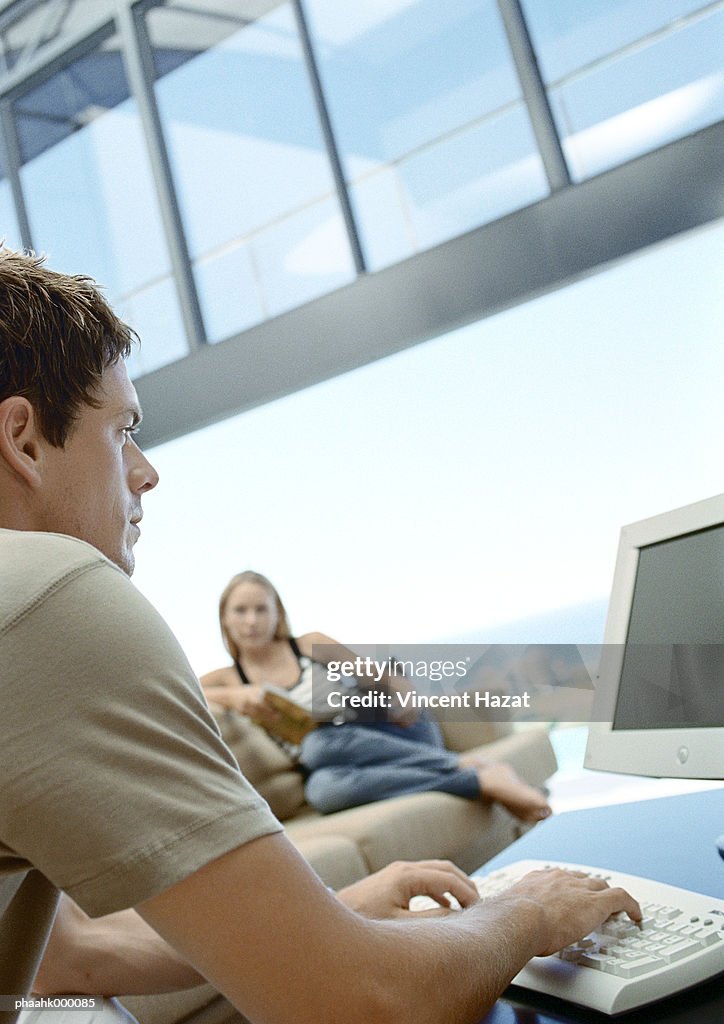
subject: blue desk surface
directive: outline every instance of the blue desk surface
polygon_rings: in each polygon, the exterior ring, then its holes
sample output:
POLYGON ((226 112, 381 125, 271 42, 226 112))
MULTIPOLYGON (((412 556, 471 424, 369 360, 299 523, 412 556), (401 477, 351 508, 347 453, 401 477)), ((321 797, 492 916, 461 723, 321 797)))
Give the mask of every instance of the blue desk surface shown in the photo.
POLYGON ((559 860, 616 870, 656 880, 724 899, 724 860, 718 855, 715 840, 724 833, 724 788, 690 794, 568 812, 551 818, 540 824, 485 865, 480 873, 487 873, 518 860, 529 858, 559 860))

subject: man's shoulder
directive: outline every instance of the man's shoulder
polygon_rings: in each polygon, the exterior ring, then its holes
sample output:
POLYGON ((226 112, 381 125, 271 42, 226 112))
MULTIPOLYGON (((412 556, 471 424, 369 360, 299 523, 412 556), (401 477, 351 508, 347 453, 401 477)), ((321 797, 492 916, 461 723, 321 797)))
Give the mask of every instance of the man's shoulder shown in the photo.
POLYGON ((0 529, 0 564, 4 570, 11 571, 15 565, 22 565, 26 571, 37 572, 52 576, 70 571, 86 565, 103 564, 115 568, 102 553, 85 541, 63 534, 34 531, 0 529))
POLYGON ((97 567, 123 574, 96 549, 85 542, 66 535, 29 531, 20 531, 0 529, 0 576, 4 584, 0 591, 0 622, 14 610, 39 600, 58 586, 80 574, 97 567))

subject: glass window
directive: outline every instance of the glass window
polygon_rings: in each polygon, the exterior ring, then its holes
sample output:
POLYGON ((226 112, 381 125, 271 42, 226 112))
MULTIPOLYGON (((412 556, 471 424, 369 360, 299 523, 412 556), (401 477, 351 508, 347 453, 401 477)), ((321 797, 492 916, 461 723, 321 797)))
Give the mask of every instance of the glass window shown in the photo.
POLYGON ((116 303, 114 307, 119 316, 137 331, 141 341, 140 346, 135 346, 129 364, 129 372, 133 378, 182 358, 187 352, 184 329, 176 296, 174 282, 167 276, 154 283, 137 289, 116 303))
POLYGON ((175 290, 171 285, 169 259, 138 114, 129 94, 117 39, 113 38, 25 94, 13 104, 22 159, 21 177, 35 247, 48 253, 50 266, 68 273, 90 273, 103 286, 112 305, 137 311, 132 324, 144 338, 144 350, 156 365, 170 361, 186 350, 175 290), (153 309, 140 295, 153 285, 156 289, 153 309))
POLYGON ((249 246, 244 241, 215 255, 197 260, 194 267, 200 303, 209 342, 217 342, 264 319, 268 315, 262 303, 262 295, 249 246))
POLYGON ((520 89, 494 0, 459 0, 453 4, 436 0, 388 0, 372 4, 341 4, 336 0, 306 0, 315 46, 342 155, 350 178, 377 165, 387 163, 520 97, 520 89))
POLYGON ((201 303, 211 341, 219 339, 269 315, 311 299, 354 278, 354 269, 290 3, 247 2, 217 10, 205 3, 155 8, 146 15, 158 79, 155 86, 201 303))
POLYGON ((672 26, 676 21, 711 5, 700 0, 588 0, 522 0, 522 5, 544 79, 548 83, 553 83, 572 72, 654 33, 660 32, 672 26))
POLYGON ((56 43, 64 37, 70 37, 85 29, 91 16, 96 22, 105 16, 112 17, 115 0, 36 0, 35 3, 14 4, 5 14, 0 31, 0 65, 3 70, 13 70, 32 58, 47 45, 56 43))
POLYGON ((269 315, 275 315, 343 285, 353 276, 354 271, 344 227, 335 199, 329 198, 305 208, 258 233, 250 242, 269 315))
POLYGON ((563 138, 564 148, 575 177, 585 178, 718 121, 724 114, 724 74, 721 57, 724 47, 724 10, 720 9, 706 17, 694 19, 676 31, 655 38, 647 44, 598 65, 585 74, 573 78, 551 92, 552 107, 563 138))
MULTIPOLYGON (((520 104, 513 109, 457 133, 399 163, 396 168, 418 248, 426 248, 468 230, 471 226, 494 220, 522 206, 548 195, 547 181, 525 108, 520 104)), ((387 222, 378 220, 365 224, 365 238, 386 235, 387 222)))
POLYGON ((379 269, 412 255, 419 246, 408 199, 397 166, 383 166, 360 177, 350 186, 350 197, 354 208, 367 263, 371 269, 379 269))
POLYGON ((547 194, 505 33, 494 0, 460 0, 454 4, 431 0, 393 0, 372 4, 340 4, 334 0, 306 0, 315 48, 368 263, 372 270, 483 223, 547 194))

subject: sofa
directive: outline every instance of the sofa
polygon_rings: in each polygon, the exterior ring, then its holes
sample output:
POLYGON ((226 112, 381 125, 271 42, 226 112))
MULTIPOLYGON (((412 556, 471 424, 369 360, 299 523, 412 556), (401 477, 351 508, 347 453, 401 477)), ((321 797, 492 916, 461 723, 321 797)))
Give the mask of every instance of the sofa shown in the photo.
MULTIPOLYGON (((234 753, 244 774, 267 800, 275 814, 283 822, 290 840, 327 885, 338 890, 397 860, 448 858, 470 873, 520 836, 525 827, 497 804, 491 806, 436 792, 401 797, 321 816, 305 803, 302 777, 288 756, 264 731, 234 711, 218 712, 217 720, 226 743, 234 753)), ((524 779, 541 786, 557 768, 556 761, 545 727, 532 727, 515 732, 509 723, 481 720, 439 720, 447 748, 460 752, 475 750, 488 759, 510 762, 524 779)), ((241 1024, 242 1019, 222 996, 208 984, 185 992, 151 996, 122 997, 122 1002, 142 1024, 241 1024)))

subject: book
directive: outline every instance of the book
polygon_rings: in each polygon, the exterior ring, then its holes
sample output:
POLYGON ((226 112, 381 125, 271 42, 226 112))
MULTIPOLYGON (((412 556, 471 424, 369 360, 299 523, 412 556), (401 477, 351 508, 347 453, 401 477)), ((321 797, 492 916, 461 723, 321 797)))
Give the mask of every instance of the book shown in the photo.
POLYGON ((305 736, 317 727, 317 723, 309 711, 291 697, 288 691, 270 684, 266 684, 262 687, 265 703, 277 712, 278 716, 274 721, 260 723, 265 730, 277 738, 294 745, 300 744, 305 736))

